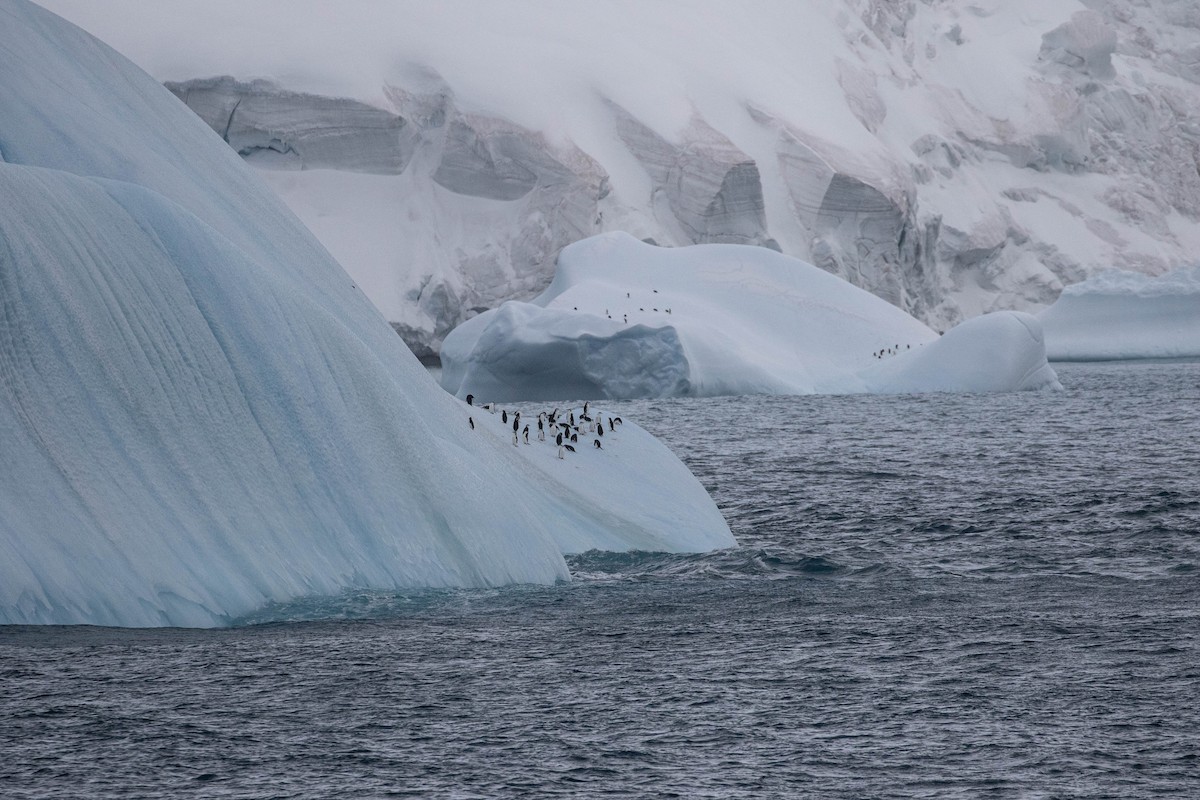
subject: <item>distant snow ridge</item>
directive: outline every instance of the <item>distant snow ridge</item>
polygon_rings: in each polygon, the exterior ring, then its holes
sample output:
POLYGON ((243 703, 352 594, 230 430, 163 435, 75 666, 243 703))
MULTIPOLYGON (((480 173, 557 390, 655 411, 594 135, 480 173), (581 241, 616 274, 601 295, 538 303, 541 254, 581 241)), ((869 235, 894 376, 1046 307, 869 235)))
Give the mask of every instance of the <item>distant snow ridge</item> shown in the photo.
POLYGON ((1067 287, 1056 302, 1038 315, 1045 330, 1049 357, 1058 360, 1094 360, 1187 357, 1200 357, 1200 266, 1176 270, 1156 278, 1118 269, 1101 273, 1086 281, 1067 287))
POLYGON ((530 304, 512 301, 468 321, 448 335, 443 350, 442 386, 461 397, 471 393, 507 400, 571 397, 624 398, 742 394, 901 393, 936 391, 985 392, 1059 387, 1056 376, 1047 363, 1040 323, 1027 313, 997 312, 965 322, 942 337, 900 309, 816 267, 763 248, 740 245, 700 245, 684 248, 656 248, 619 232, 593 237, 563 249, 552 285, 530 304))
POLYGON ((702 487, 668 451, 632 424, 601 459, 538 465, 468 421, 471 410, 439 389, 337 263, 228 147, 157 82, 84 32, 24 0, 0 0, 0 244, 0 623, 218 626, 273 601, 367 587, 471 586, 568 580, 563 550, 592 547, 697 550, 734 544, 728 528, 702 487), (638 496, 604 503, 606 489, 652 492, 657 508, 638 496), (688 504, 690 527, 676 527, 667 516, 675 500, 688 504), (591 483, 582 492, 569 484, 582 471, 591 483))
POLYGON ((419 356, 435 357, 447 332, 479 311, 511 299, 528 300, 548 286, 559 250, 592 234, 620 230, 670 247, 704 243, 758 244, 801 258, 868 290, 940 330, 990 310, 1043 308, 1066 286, 1116 264, 1153 275, 1190 262, 1200 250, 1200 80, 1196 51, 1200 25, 1196 4, 1177 0, 985 0, 967 4, 910 0, 842 0, 833 3, 675 4, 475 2, 325 7, 268 0, 155 3, 148 0, 45 0, 85 24, 161 79, 251 163, 339 260, 419 356))

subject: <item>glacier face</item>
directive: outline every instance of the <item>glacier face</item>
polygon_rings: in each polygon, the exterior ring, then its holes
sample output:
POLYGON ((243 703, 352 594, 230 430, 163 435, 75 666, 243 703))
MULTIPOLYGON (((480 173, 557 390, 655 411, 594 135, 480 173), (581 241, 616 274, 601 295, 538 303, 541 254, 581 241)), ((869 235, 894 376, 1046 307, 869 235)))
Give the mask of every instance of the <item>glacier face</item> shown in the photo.
POLYGON ((572 244, 563 250, 551 287, 528 304, 513 300, 468 321, 448 335, 443 348, 442 385, 451 393, 514 400, 576 396, 622 398, 753 394, 985 392, 1061 387, 1047 361, 1041 326, 1036 318, 1022 312, 996 312, 968 320, 941 337, 913 317, 877 297, 811 265, 761 247, 725 244, 658 249, 622 233, 609 233, 572 244))
POLYGON ((313 3, 182 2, 166 8, 140 0, 115 0, 101 9, 82 0, 46 0, 145 66, 264 171, 263 176, 334 254, 419 355, 434 356, 454 325, 507 299, 531 299, 549 283, 560 248, 592 234, 619 229, 663 245, 727 242, 763 245, 816 264, 887 300, 938 329, 990 310, 1043 308, 1067 285, 1114 265, 1154 275, 1188 262, 1200 244, 1200 72, 1195 68, 1200 19, 1189 0, 979 0, 966 5, 940 0, 843 0, 829 4, 757 3, 748 9, 719 3, 562 6, 517 0, 492 9, 472 5, 324 11, 313 3), (346 127, 330 132, 333 109, 345 112, 346 127))
MULTIPOLYGON (((607 506, 548 483, 545 472, 467 424, 468 408, 438 388, 351 279, 241 159, 157 82, 93 37, 24 0, 0 1, 0 154, 0 552, 0 622, 215 626, 274 601, 359 587, 452 586, 554 581, 569 578, 559 545, 695 549, 734 544, 718 512, 681 463, 658 453, 654 475, 640 474, 647 491, 709 505, 704 531, 674 531, 654 516, 607 506)), ((631 428, 620 482, 638 474, 638 454, 661 446, 631 428)), ((604 469, 592 476, 602 492, 604 469)))

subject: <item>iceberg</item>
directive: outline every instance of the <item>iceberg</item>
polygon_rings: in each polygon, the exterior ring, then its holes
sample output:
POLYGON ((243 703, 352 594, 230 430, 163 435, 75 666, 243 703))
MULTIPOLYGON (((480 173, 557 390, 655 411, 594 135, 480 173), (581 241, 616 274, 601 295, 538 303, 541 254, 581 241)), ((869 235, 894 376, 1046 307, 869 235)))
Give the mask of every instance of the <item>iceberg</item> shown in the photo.
POLYGON ((591 550, 661 552, 701 552, 735 546, 726 522, 704 488, 685 471, 676 456, 663 444, 632 421, 611 422, 622 419, 603 407, 512 405, 500 409, 493 403, 492 413, 477 407, 470 418, 476 432, 518 455, 536 472, 539 482, 564 495, 571 495, 573 505, 605 523, 600 531, 581 526, 557 525, 551 533, 562 553, 577 554, 591 550), (559 422, 575 417, 577 441, 563 440, 575 450, 558 450, 555 433, 546 416, 556 411, 559 422), (512 418, 516 411, 522 412, 518 429, 513 429, 512 418), (545 424, 544 439, 538 435, 538 422, 545 424))
POLYGON ((551 286, 530 303, 510 302, 475 317, 451 331, 443 346, 442 386, 460 397, 470 393, 502 400, 573 397, 616 398, 766 394, 904 393, 930 391, 992 392, 1055 387, 1058 379, 1047 363, 1040 324, 1032 315, 1000 311, 966 322, 943 337, 899 308, 817 267, 765 248, 728 243, 661 249, 620 232, 594 236, 563 249, 551 286))
POLYGON ((1056 374, 1047 362, 1045 336, 1036 316, 1021 312, 996 312, 970 319, 954 327, 932 344, 883 362, 861 375, 872 393, 905 394, 937 392, 978 393, 1054 389, 1062 389, 1056 374))
POLYGON ((1046 333, 1048 356, 1054 360, 1109 360, 1184 357, 1200 357, 1200 266, 1173 270, 1157 278, 1122 270, 1111 270, 1067 287, 1057 301, 1038 315, 1046 333))
POLYGON ((546 467, 468 423, 469 407, 441 391, 356 285, 302 225, 214 133, 154 80, 93 37, 24 0, 0 2, 0 111, 0 408, 0 624, 222 625, 269 603, 354 588, 476 586, 568 580, 563 551, 596 547, 695 550, 734 545, 727 526, 693 475, 651 437, 630 424, 612 447, 546 467), (687 526, 676 526, 642 502, 603 502, 609 478, 616 487, 695 507, 687 526), (565 483, 582 471, 593 485, 583 494, 565 483))

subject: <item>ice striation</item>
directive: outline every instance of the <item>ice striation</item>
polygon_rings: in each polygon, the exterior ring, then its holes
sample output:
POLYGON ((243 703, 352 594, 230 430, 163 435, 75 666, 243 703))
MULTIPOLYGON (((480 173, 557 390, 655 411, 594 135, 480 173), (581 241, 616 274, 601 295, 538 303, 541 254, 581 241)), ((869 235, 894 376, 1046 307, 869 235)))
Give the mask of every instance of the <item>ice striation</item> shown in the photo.
POLYGON ((674 242, 763 244, 767 243, 763 193, 758 169, 753 159, 701 119, 692 119, 679 143, 674 143, 659 135, 624 109, 612 104, 612 111, 618 136, 646 172, 652 187, 651 203, 660 226, 670 230, 667 239, 674 242))
POLYGON ((1036 317, 1020 312, 997 312, 966 321, 941 337, 916 319, 879 298, 809 264, 764 248, 741 245, 699 245, 683 248, 657 248, 618 232, 581 241, 563 249, 552 286, 528 304, 514 300, 469 320, 449 335, 443 349, 442 386, 461 397, 471 393, 513 401, 567 397, 620 398, 754 394, 984 392, 1058 388, 1057 377, 1047 362, 1042 328, 1036 317))
MULTIPOLYGON (((563 550, 595 547, 700 550, 734 543, 718 511, 685 466, 633 424, 605 451, 543 466, 469 420, 476 411, 442 391, 402 344, 360 289, 235 152, 152 78, 80 29, 23 0, 0 1, 0 110, 0 453, 0 624, 222 625, 267 603, 358 588, 491 585, 568 580, 563 550), (606 492, 634 487, 649 496, 605 503, 606 492), (675 501, 687 504, 687 528, 668 520, 675 501), (591 484, 581 491, 571 483, 582 473, 591 484)), ((294 158, 315 157, 325 133, 296 132, 294 158)))
POLYGON ((434 358, 447 331, 484 308, 534 297, 550 283, 557 253, 570 242, 616 229, 665 246, 711 243, 759 244, 808 261, 892 302, 938 330, 991 310, 1038 310, 1054 301, 1063 287, 1114 265, 1152 275, 1190 263, 1200 244, 1200 77, 1195 4, 1174 0, 992 0, 963 5, 925 0, 841 0, 832 4, 759 3, 750 8, 708 2, 691 7, 605 3, 551 8, 526 0, 486 9, 472 3, 324 13, 319 6, 266 1, 157 4, 142 0, 115 0, 102 8, 82 0, 46 0, 49 6, 78 20, 160 78, 259 168, 268 182, 342 263, 418 354, 434 358), (329 124, 334 109, 344 113, 345 127, 329 124))
POLYGON ((278 90, 266 81, 239 82, 228 76, 165 86, 209 124, 238 154, 253 164, 282 169, 307 169, 326 168, 385 175, 402 173, 411 159, 416 145, 416 130, 403 116, 354 100, 278 90))

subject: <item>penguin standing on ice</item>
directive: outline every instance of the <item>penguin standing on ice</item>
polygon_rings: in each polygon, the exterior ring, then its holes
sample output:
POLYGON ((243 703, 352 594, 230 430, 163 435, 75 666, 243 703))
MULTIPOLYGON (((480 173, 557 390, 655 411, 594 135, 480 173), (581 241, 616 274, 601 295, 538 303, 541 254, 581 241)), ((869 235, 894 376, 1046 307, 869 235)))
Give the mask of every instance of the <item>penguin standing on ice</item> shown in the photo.
POLYGON ((542 420, 539 416, 538 425, 538 441, 545 441, 544 425, 542 420))
POLYGON ((564 458, 564 450, 563 446, 559 443, 557 454, 560 460, 564 458))
POLYGON ((530 444, 529 439, 529 426, 525 425, 523 429, 523 434, 524 442, 526 445, 530 444))
POLYGON ((473 394, 468 394, 466 397, 466 401, 468 405, 473 405, 473 401, 474 397, 473 394))
POLYGON ((506 410, 502 410, 502 423, 507 424, 508 420, 508 415, 506 410))
POLYGON ((561 432, 557 435, 556 439, 556 443, 561 449, 561 447, 563 443, 563 435, 561 432))
POLYGON ((597 436, 602 437, 604 434, 603 423, 597 423, 596 430, 597 436))

